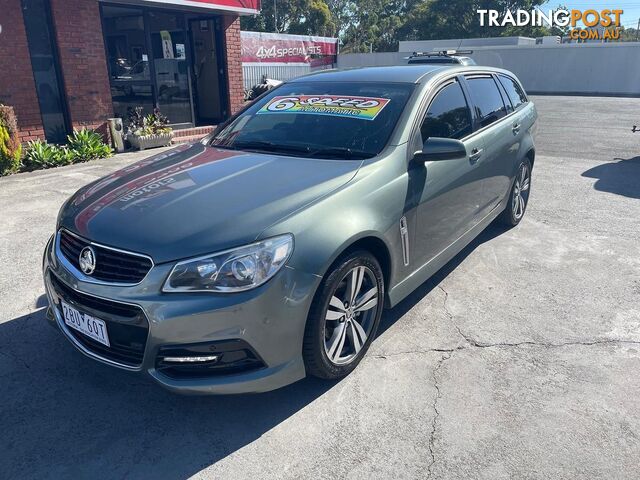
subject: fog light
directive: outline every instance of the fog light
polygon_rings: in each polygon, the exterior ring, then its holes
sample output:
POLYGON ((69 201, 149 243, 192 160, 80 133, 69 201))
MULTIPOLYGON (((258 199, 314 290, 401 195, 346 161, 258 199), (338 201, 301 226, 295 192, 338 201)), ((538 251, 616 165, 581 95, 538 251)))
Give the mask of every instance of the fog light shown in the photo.
POLYGON ((194 363, 213 362, 218 360, 219 356, 217 354, 212 356, 199 356, 177 357, 164 357, 164 362, 179 363, 194 363))

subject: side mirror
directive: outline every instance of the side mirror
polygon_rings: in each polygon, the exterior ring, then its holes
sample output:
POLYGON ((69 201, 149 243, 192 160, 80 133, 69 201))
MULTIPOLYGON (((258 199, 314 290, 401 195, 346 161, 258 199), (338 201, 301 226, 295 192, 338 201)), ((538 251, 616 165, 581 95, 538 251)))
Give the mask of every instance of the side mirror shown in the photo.
POLYGON ((460 140, 445 138, 430 137, 424 142, 422 151, 415 152, 414 157, 414 161, 423 163, 427 161, 433 161, 457 159, 462 158, 467 156, 465 145, 460 140))

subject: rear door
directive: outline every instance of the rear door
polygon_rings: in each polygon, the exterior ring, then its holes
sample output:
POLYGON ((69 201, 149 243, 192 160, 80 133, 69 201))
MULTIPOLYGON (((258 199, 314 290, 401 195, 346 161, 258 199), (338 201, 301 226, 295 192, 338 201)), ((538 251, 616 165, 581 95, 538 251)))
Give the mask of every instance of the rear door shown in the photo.
POLYGON ((473 135, 473 122, 470 107, 459 78, 453 78, 438 87, 421 121, 418 134, 420 138, 417 143, 421 145, 429 137, 460 139, 465 145, 468 155, 459 159, 427 162, 423 165, 412 164, 410 176, 421 180, 414 182, 421 190, 418 194, 420 199, 417 207, 415 245, 413 249, 420 264, 426 263, 441 252, 475 224, 479 205, 478 199, 482 195, 483 179, 478 169, 478 152, 481 156, 484 147, 481 138, 473 135))
POLYGON ((478 213, 480 220, 496 207, 505 196, 510 188, 510 180, 513 170, 513 165, 518 152, 517 130, 514 126, 515 117, 512 113, 512 106, 509 100, 505 103, 501 89, 493 75, 489 74, 474 74, 465 77, 465 82, 473 106, 476 131, 476 135, 482 138, 484 145, 484 151, 478 162, 480 173, 483 178, 483 188, 479 199, 480 207, 478 213))
MULTIPOLYGON (((520 151, 521 144, 531 126, 530 112, 527 112, 526 106, 530 103, 519 82, 512 77, 504 74, 499 74, 494 77, 498 80, 498 84, 502 87, 503 95, 511 104, 513 108, 513 117, 511 124, 514 144, 513 148, 516 152, 520 151)), ((514 168, 518 166, 521 159, 516 156, 514 168)))

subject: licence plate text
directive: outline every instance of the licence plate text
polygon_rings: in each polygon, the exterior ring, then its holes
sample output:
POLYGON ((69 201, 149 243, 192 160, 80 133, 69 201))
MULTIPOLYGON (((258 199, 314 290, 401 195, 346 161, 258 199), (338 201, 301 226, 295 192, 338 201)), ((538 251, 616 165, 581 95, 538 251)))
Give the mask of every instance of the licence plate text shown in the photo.
POLYGON ((85 313, 82 313, 65 302, 61 300, 61 307, 62 307, 65 324, 87 336, 109 347, 110 345, 106 324, 103 320, 94 317, 85 313))

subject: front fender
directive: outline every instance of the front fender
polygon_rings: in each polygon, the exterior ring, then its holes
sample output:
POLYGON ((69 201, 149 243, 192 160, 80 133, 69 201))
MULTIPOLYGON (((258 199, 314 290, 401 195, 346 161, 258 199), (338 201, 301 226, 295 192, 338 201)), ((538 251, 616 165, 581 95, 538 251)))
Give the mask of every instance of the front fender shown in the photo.
POLYGON ((326 197, 298 212, 266 230, 262 236, 266 237, 285 232, 292 232, 295 238, 295 247, 289 265, 296 269, 321 276, 325 274, 334 261, 353 244, 364 239, 376 239, 388 252, 371 252, 375 255, 382 254, 388 255, 390 269, 387 283, 392 286, 401 273, 403 266, 399 223, 404 211, 407 195, 408 176, 404 164, 404 149, 396 149, 391 156, 364 164, 355 177, 350 182, 326 197))

